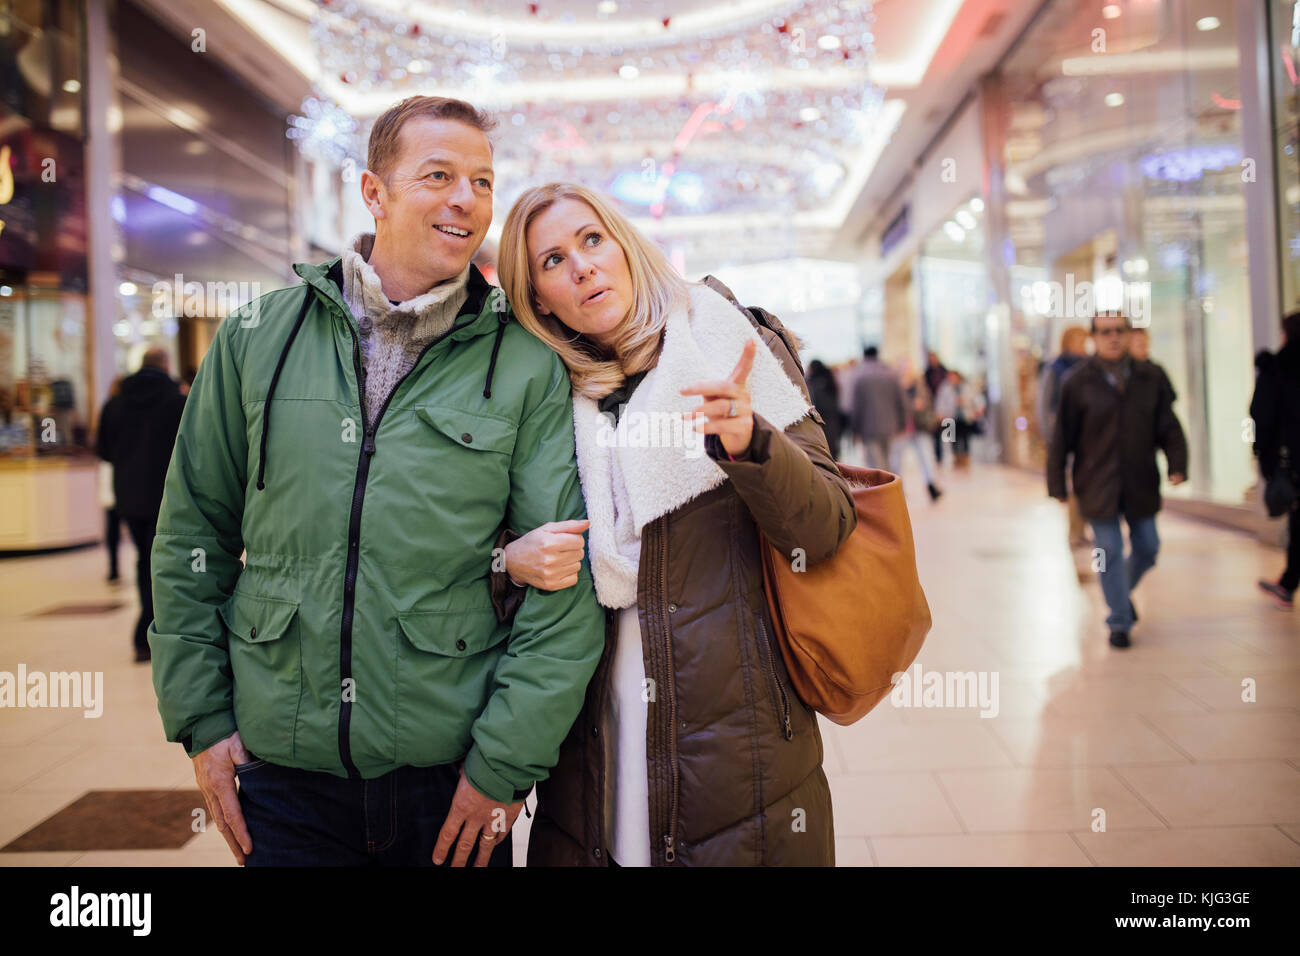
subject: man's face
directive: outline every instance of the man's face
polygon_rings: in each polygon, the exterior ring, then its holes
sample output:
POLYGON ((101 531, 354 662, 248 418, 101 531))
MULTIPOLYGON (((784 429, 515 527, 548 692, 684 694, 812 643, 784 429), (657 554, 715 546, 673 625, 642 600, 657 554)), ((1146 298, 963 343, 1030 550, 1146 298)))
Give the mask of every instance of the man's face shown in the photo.
POLYGON ((1098 357, 1107 361, 1116 361, 1123 357, 1128 346, 1129 332, 1122 317, 1101 316, 1095 318, 1092 336, 1098 357))
POLYGON ((407 122, 401 130, 399 155, 390 168, 386 182, 367 172, 370 182, 363 182, 363 195, 392 246, 408 267, 428 277, 431 285, 462 273, 486 236, 492 217, 493 172, 490 145, 484 133, 459 121, 421 118, 407 122))

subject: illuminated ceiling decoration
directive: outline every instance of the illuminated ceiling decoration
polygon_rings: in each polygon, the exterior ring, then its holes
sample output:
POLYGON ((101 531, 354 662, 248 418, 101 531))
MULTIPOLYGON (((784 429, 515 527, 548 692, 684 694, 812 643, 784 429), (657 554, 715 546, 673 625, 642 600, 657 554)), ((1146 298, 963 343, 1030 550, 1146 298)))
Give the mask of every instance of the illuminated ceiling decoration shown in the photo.
POLYGON ((656 19, 606 8, 599 17, 551 14, 547 4, 462 3, 473 11, 395 0, 320 0, 309 30, 319 69, 316 90, 288 131, 306 155, 337 166, 350 158, 362 167, 368 123, 345 129, 346 115, 334 99, 374 116, 405 96, 423 93, 463 97, 496 113, 497 222, 523 188, 555 180, 575 180, 603 191, 660 241, 683 252, 739 246, 735 258, 817 253, 838 225, 898 117, 881 115, 883 92, 869 77, 874 48, 872 8, 865 0, 735 0, 656 19))

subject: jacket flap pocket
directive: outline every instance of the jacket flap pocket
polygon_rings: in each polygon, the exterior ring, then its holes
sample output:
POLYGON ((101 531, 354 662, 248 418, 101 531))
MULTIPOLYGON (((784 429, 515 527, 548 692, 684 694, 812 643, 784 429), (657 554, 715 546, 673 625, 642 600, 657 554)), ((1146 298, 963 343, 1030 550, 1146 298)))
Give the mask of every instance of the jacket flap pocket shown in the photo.
POLYGON ((299 603, 254 595, 235 593, 227 603, 219 608, 219 613, 228 628, 246 642, 261 643, 279 639, 286 634, 299 608, 299 603))
POLYGON ((408 611, 398 613, 399 626, 409 642, 418 650, 450 657, 466 658, 482 652, 502 642, 509 634, 511 628, 498 622, 495 609, 490 606, 483 609, 431 611, 408 611))
POLYGON ((515 443, 517 427, 511 422, 475 414, 458 409, 441 406, 426 406, 418 409, 418 417, 461 447, 511 454, 515 443))

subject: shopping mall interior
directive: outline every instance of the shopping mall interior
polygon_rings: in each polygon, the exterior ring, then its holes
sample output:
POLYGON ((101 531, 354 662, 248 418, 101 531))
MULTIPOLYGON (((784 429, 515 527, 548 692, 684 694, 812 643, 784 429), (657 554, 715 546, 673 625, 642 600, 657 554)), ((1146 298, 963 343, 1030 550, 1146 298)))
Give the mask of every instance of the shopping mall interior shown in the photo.
MULTIPOLYGON (((1300 6, 1293 0, 0 0, 0 825, 0 864, 7 866, 237 866, 218 827, 196 825, 206 810, 190 754, 164 730, 151 663, 132 654, 140 605, 136 543, 111 517, 115 487, 96 440, 115 384, 157 358, 183 388, 195 381, 221 328, 266 293, 302 283, 294 263, 329 263, 376 226, 361 191, 371 124, 395 103, 415 94, 463 99, 492 114, 492 219, 472 262, 495 285, 507 212, 529 187, 565 180, 599 191, 690 282, 714 275, 745 305, 764 308, 797 337, 799 361, 828 366, 847 423, 866 347, 916 396, 931 354, 959 377, 969 448, 954 455, 936 406, 910 405, 884 468, 901 475, 931 626, 913 673, 981 676, 996 700, 884 701, 850 727, 819 717, 838 866, 1292 866, 1300 864, 1300 632, 1295 614, 1260 588, 1287 564, 1287 518, 1268 516, 1251 412, 1259 353, 1282 347, 1281 318, 1300 308, 1300 6), (1077 547, 1067 506, 1048 495, 1044 381, 1067 329, 1116 309, 1145 331, 1187 442, 1183 481, 1160 453, 1159 559, 1135 591, 1131 648, 1117 649, 1093 549, 1077 547), (97 674, 94 705, 27 704, 20 672, 97 674)), ((534 797, 512 831, 514 862, 525 865, 534 797)), ((837 459, 861 467, 868 451, 845 431, 837 459)))

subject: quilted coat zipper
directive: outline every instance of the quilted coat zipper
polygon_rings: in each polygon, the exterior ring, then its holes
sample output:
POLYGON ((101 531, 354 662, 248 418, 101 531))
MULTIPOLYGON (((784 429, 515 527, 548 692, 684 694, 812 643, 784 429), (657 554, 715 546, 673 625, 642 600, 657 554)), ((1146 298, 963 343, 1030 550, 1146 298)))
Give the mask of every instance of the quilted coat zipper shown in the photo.
POLYGON ((659 545, 657 569, 658 577, 655 597, 658 605, 659 615, 666 651, 666 670, 668 681, 668 724, 670 787, 670 799, 668 823, 668 832, 663 835, 665 863, 670 864, 676 860, 676 837, 679 791, 679 778, 677 760, 675 681, 671 631, 665 602, 667 593, 666 570, 668 551, 666 525, 660 518, 655 542, 659 545))
MULTIPOLYGON (((429 350, 449 334, 478 320, 476 316, 463 323, 456 324, 425 346, 410 369, 395 385, 372 424, 368 419, 365 384, 366 377, 360 356, 359 340, 351 321, 346 322, 352 340, 354 369, 357 380, 363 429, 363 440, 357 467, 349 521, 347 559, 345 569, 345 584, 340 636, 340 676, 342 685, 352 679, 352 636, 355 607, 355 587, 358 574, 360 522, 371 460, 375 454, 377 429, 391 401, 406 379, 413 373, 429 350)), ((345 697, 341 701, 338 729, 338 745, 341 762, 351 778, 358 778, 360 774, 352 759, 350 744, 350 724, 353 702, 345 697)))

